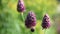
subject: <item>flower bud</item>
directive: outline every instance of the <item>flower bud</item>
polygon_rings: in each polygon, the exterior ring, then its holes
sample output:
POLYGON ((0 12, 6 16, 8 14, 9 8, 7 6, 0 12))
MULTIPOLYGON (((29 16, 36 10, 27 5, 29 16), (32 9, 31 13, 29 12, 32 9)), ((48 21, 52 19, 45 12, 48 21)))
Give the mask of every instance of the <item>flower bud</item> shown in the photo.
POLYGON ((50 27, 50 19, 48 15, 49 14, 45 14, 43 18, 42 25, 43 29, 46 29, 50 27))
POLYGON ((17 6, 17 11, 20 12, 24 12, 25 10, 24 1, 23 0, 19 0, 17 6))
POLYGON ((35 12, 32 12, 30 11, 27 16, 26 21, 25 19, 25 24, 27 28, 31 28, 35 26, 36 24, 36 17, 34 13, 35 12))
POLYGON ((31 32, 34 32, 35 30, 35 28, 31 28, 31 32))

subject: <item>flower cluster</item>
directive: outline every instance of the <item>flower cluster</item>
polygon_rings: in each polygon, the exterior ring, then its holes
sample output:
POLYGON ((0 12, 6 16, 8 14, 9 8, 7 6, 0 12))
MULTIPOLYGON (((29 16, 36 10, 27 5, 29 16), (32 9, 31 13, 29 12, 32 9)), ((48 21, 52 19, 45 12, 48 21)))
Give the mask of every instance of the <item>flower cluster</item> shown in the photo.
POLYGON ((45 14, 42 21, 42 25, 43 29, 49 28, 50 26, 50 19, 48 15, 49 14, 45 14))
POLYGON ((27 28, 31 28, 31 31, 34 32, 34 28, 36 24, 36 14, 35 16, 34 12, 30 11, 27 16, 26 21, 25 19, 25 24, 27 28))
POLYGON ((17 6, 17 11, 20 12, 24 12, 25 10, 25 8, 23 0, 19 0, 17 6))
POLYGON ((25 21, 25 24, 27 28, 31 28, 35 26, 36 24, 36 17, 34 13, 35 12, 29 12, 25 21))
MULTIPOLYGON (((35 28, 34 28, 36 25, 36 16, 34 12, 32 11, 30 11, 27 16, 25 20, 25 25, 26 27, 31 29, 31 30, 33 33, 35 28)), ((49 14, 45 14, 42 21, 42 28, 45 29, 49 28, 50 26, 50 19, 48 15, 49 14)), ((17 11, 20 12, 24 12, 25 8, 23 0, 19 0, 17 6, 17 11)))

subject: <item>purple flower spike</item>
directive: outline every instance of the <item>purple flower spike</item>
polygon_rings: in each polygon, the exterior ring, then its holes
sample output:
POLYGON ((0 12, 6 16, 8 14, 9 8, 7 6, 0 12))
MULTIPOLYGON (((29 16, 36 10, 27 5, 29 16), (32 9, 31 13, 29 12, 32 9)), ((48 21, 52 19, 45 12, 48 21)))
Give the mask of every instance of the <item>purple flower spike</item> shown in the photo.
POLYGON ((23 0, 19 0, 17 6, 17 11, 20 12, 24 12, 25 10, 24 1, 23 0))
POLYGON ((25 24, 27 28, 33 28, 36 24, 36 17, 34 13, 35 12, 32 12, 30 11, 27 16, 26 21, 25 19, 25 24))
POLYGON ((43 29, 46 29, 50 27, 50 19, 48 15, 49 14, 45 14, 43 18, 42 25, 43 29))

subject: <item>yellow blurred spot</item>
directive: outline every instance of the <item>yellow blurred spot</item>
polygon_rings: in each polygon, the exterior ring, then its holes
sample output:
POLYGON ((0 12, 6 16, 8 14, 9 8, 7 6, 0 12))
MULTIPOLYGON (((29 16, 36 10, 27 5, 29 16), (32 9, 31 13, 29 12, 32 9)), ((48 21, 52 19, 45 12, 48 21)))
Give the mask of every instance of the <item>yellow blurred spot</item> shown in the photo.
POLYGON ((8 4, 9 9, 10 8, 11 8, 13 4, 10 2, 8 4))
POLYGON ((41 33, 38 34, 44 34, 44 31, 42 30, 38 31, 41 33))
POLYGON ((32 2, 28 0, 27 3, 27 5, 32 6, 32 2))
POLYGON ((17 3, 15 3, 12 5, 12 9, 15 10, 16 10, 17 6, 17 3))
POLYGON ((36 26, 36 28, 39 28, 41 24, 41 21, 38 20, 36 26))
POLYGON ((35 2, 39 4, 42 3, 42 0, 36 0, 35 2))
POLYGON ((9 2, 8 5, 9 8, 13 10, 16 10, 17 4, 16 2, 14 3, 9 2))

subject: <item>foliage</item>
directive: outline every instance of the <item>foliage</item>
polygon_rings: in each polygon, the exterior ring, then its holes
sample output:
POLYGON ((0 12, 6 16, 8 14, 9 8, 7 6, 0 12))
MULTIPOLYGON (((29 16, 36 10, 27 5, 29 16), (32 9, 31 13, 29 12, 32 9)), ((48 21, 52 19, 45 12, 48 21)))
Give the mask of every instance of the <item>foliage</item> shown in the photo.
MULTIPOLYGON (((48 13, 52 19, 53 14, 55 14, 55 8, 56 8, 56 0, 24 0, 25 3, 25 6, 26 6, 26 12, 24 13, 24 16, 26 18, 27 14, 30 10, 33 10, 35 12, 36 15, 36 18, 37 18, 37 24, 35 29, 35 32, 32 33, 30 30, 25 27, 25 22, 22 22, 20 13, 18 13, 17 9, 16 9, 17 8, 16 6, 17 6, 17 2, 18 2, 18 0, 0 0, 0 34, 44 34, 44 31, 42 30, 42 27, 41 27, 41 21, 42 21, 43 16, 45 13, 48 13)), ((51 26, 52 27, 46 30, 46 34, 55 34, 56 31, 55 31, 55 27, 53 25, 51 26)), ((53 20, 51 19, 51 20, 53 20)), ((52 23, 53 24, 53 23, 52 23)))

